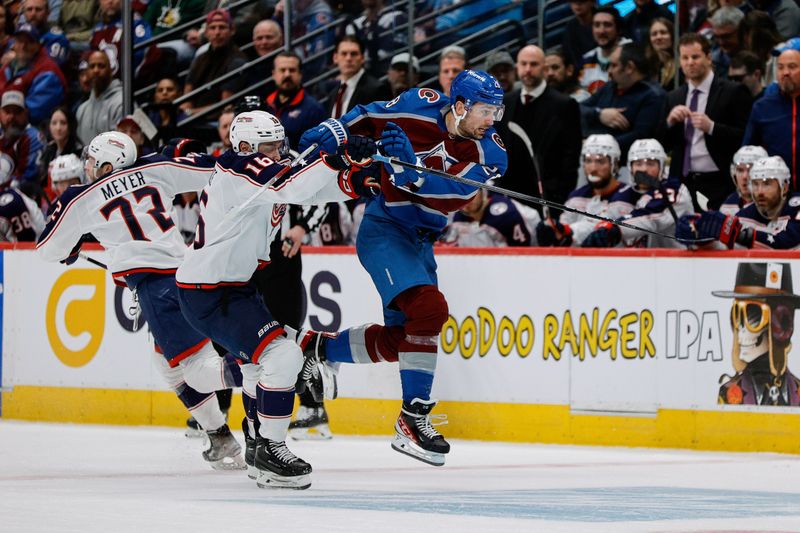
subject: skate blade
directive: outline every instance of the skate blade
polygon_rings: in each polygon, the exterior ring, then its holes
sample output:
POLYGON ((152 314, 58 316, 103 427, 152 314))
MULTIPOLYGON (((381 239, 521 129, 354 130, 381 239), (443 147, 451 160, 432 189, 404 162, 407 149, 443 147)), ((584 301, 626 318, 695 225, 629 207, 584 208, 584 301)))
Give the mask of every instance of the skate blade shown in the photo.
POLYGON ((327 424, 323 424, 308 428, 292 428, 289 430, 289 434, 293 440, 299 441, 306 440, 328 440, 332 439, 332 434, 327 424))
POLYGON ((259 488, 268 489, 284 489, 303 490, 308 489, 311 485, 311 480, 310 475, 290 476, 281 476, 269 471, 263 471, 257 470, 258 473, 256 483, 259 488))
POLYGON ((216 461, 208 461, 209 465, 215 470, 243 470, 248 468, 240 454, 234 457, 225 457, 216 461))
POLYGON ((247 477, 253 480, 256 480, 258 476, 258 470, 255 466, 251 465, 247 465, 247 477))
POLYGON ((430 465, 435 466, 443 466, 445 463, 445 455, 440 453, 428 451, 423 449, 404 436, 396 435, 391 445, 393 449, 408 456, 430 465))

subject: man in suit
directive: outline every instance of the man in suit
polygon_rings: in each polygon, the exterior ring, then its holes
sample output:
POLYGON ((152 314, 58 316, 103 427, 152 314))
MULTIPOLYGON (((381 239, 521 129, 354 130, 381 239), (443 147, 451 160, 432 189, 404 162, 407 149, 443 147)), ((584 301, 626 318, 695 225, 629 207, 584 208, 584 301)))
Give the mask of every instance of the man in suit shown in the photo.
POLYGON ((539 46, 527 45, 518 52, 516 65, 518 77, 522 86, 504 97, 505 115, 498 129, 502 139, 507 143, 509 155, 509 169, 500 181, 504 187, 526 194, 539 196, 537 179, 542 178, 546 199, 563 203, 576 184, 581 144, 580 112, 576 101, 548 86, 544 78, 545 56, 539 46), (507 121, 513 121, 520 125, 529 136, 542 173, 542 177, 537 177, 528 152, 521 140, 507 129, 507 121))
POLYGON ((333 56, 333 62, 339 69, 339 75, 336 80, 339 83, 321 84, 326 87, 324 93, 331 96, 328 102, 328 109, 331 118, 339 118, 358 104, 366 104, 378 100, 385 100, 388 96, 385 85, 380 83, 377 79, 367 73, 364 68, 365 60, 365 51, 363 43, 355 36, 347 35, 338 39, 333 56))
POLYGON ((667 103, 666 132, 664 136, 664 143, 668 150, 672 150, 671 177, 678 176, 691 192, 695 209, 700 210, 697 193, 702 193, 708 200, 708 209, 717 210, 726 197, 735 189, 729 177, 728 170, 734 154, 741 144, 752 105, 752 98, 746 87, 739 83, 721 79, 713 71, 710 43, 699 34, 687 33, 682 36, 679 42, 680 65, 687 82, 668 94, 667 103))

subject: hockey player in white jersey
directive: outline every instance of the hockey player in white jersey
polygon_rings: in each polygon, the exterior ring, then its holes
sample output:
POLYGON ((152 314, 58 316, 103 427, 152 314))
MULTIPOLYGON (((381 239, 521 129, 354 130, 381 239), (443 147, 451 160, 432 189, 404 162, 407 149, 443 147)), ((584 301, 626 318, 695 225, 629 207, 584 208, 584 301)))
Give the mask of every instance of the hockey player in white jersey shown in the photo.
POLYGON ((736 190, 727 197, 721 205, 719 211, 727 215, 736 215, 740 210, 753 202, 753 198, 749 188, 750 170, 755 162, 760 159, 768 157, 767 151, 762 146, 746 145, 740 148, 734 155, 731 163, 730 170, 731 177, 734 183, 736 190))
MULTIPOLYGON (((627 157, 630 172, 637 184, 653 181, 658 184, 656 188, 635 186, 628 187, 616 194, 614 205, 609 210, 608 217, 623 221, 631 225, 662 234, 674 235, 677 218, 694 211, 688 189, 676 178, 672 179, 666 178, 666 154, 661 144, 656 139, 640 139, 633 142, 627 157), (633 210, 626 214, 615 212, 614 206, 620 207, 626 204, 633 204, 633 210), (641 180, 636 173, 643 173, 641 180)), ((628 246, 672 248, 683 246, 676 241, 651 235, 626 227, 621 227, 608 222, 601 222, 595 226, 595 230, 584 240, 583 247, 612 247, 622 243, 628 246)))
MULTIPOLYGON (((596 215, 607 217, 612 213, 614 217, 623 216, 631 212, 634 206, 621 193, 630 187, 617 180, 621 151, 618 143, 613 136, 606 134, 592 134, 584 141, 581 152, 582 164, 588 183, 571 192, 565 205, 574 209, 596 215)), ((558 222, 551 220, 543 221, 535 228, 539 246, 581 246, 588 235, 593 232, 597 224, 597 220, 574 213, 565 211, 560 216, 558 222)))
POLYGON ((85 172, 90 183, 70 187, 58 199, 37 245, 38 254, 45 260, 70 263, 77 259, 82 243, 90 234, 108 251, 108 269, 118 284, 127 285, 137 296, 142 315, 147 322, 155 342, 155 362, 165 379, 207 432, 211 446, 202 455, 216 469, 243 469, 240 447, 230 432, 223 414, 214 398, 214 391, 241 385, 241 373, 234 359, 223 360, 216 354, 209 339, 196 331, 187 323, 180 311, 174 274, 184 255, 185 245, 168 212, 173 196, 183 192, 202 189, 213 172, 214 160, 208 156, 192 153, 184 157, 170 158, 157 154, 136 160, 136 145, 126 134, 110 132, 96 136, 86 149, 85 172))
POLYGON ((295 384, 304 361, 303 353, 294 341, 287 338, 284 327, 275 320, 250 280, 256 268, 269 263, 270 246, 287 208, 286 203, 310 205, 355 198, 376 184, 360 164, 367 165, 376 150, 374 140, 356 136, 340 137, 336 154, 326 154, 309 165, 292 167, 280 161, 285 136, 283 127, 273 115, 262 111, 251 111, 236 115, 230 129, 231 149, 221 155, 211 181, 200 195, 201 215, 195 239, 176 275, 181 307, 190 323, 243 361, 243 402, 249 420, 244 426, 248 447, 247 462, 260 487, 304 489, 310 486, 311 466, 290 451, 285 442, 294 404, 295 384))
POLYGON ((41 209, 34 201, 12 185, 12 176, 15 166, 13 160, 6 154, 0 154, 0 242, 34 242, 45 228, 45 221, 41 209))
POLYGON ((64 193, 69 186, 74 185, 79 185, 85 182, 85 176, 82 162, 78 156, 70 153, 56 157, 50 164, 49 171, 53 191, 57 197, 64 193))

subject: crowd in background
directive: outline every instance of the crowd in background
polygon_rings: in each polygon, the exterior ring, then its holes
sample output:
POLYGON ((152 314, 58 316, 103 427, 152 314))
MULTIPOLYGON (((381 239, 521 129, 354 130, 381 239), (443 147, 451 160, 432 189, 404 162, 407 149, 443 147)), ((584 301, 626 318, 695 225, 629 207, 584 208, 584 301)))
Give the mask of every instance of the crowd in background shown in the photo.
MULTIPOLYGON (((520 193, 563 203, 587 183, 586 157, 581 148, 590 135, 610 135, 620 147, 613 174, 623 186, 634 181, 627 154, 638 140, 656 139, 665 152, 657 177, 687 188, 694 212, 718 209, 737 188, 731 162, 742 144, 762 146, 769 155, 779 155, 790 169, 790 191, 797 191, 797 98, 800 91, 800 8, 794 0, 692 0, 679 4, 680 36, 676 44, 673 12, 652 0, 635 0, 635 8, 623 18, 614 7, 586 0, 568 2, 574 16, 564 28, 561 46, 546 50, 525 44, 509 49, 459 47, 430 37, 450 28, 446 42, 536 10, 535 1, 473 2, 414 26, 415 55, 438 53, 438 72, 425 71, 418 58, 402 50, 407 45, 406 4, 369 0, 332 3, 325 0, 292 1, 292 36, 283 35, 284 1, 260 0, 230 12, 226 0, 135 0, 132 32, 135 45, 171 31, 163 42, 134 49, 135 89, 145 96, 133 115, 123 116, 121 73, 122 0, 27 0, 0 5, 0 149, 13 162, 12 183, 46 210, 60 188, 53 183, 52 162, 61 155, 76 154, 97 134, 116 129, 131 135, 143 156, 171 138, 187 133, 181 123, 196 113, 202 116, 189 129, 218 154, 229 147, 228 132, 236 101, 218 110, 213 106, 245 90, 284 124, 290 148, 295 148, 302 132, 329 117, 338 118, 358 104, 390 99, 432 77, 425 85, 448 94, 451 80, 466 67, 485 70, 495 76, 506 92, 505 116, 497 128, 509 151, 509 170, 496 184, 520 193), (507 129, 509 120, 518 123, 530 138, 533 161, 525 143, 507 129), (286 38, 302 42, 285 51, 286 38)), ((483 192, 459 213, 441 241, 443 245, 518 246, 565 243, 555 215, 534 202, 522 202, 483 192), (558 238, 538 243, 542 223, 550 226, 558 238)), ((363 205, 331 206, 317 234, 306 237, 313 244, 352 244, 363 205)), ((417 18, 456 3, 452 0, 417 2, 417 18)), ((176 209, 193 209, 193 197, 176 199, 176 209)))

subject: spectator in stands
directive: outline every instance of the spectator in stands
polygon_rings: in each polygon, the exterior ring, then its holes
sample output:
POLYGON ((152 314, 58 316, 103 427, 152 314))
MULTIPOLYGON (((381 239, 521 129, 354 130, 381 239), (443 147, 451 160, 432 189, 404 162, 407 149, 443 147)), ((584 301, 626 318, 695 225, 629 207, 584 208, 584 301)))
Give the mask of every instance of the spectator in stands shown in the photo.
POLYGON ((330 117, 339 118, 357 105, 370 103, 374 101, 387 99, 386 88, 375 78, 367 73, 364 68, 364 46, 358 37, 346 35, 338 40, 333 55, 333 63, 339 68, 339 74, 334 82, 323 85, 323 94, 331 95, 328 107, 330 117))
MULTIPOLYGON (((113 73, 118 71, 121 55, 122 37, 123 33, 122 22, 122 0, 99 0, 100 7, 99 11, 100 21, 94 27, 89 47, 94 50, 105 50, 108 56, 113 73)), ((150 25, 138 14, 134 12, 133 21, 133 41, 135 45, 152 37, 150 25)), ((145 57, 145 50, 134 51, 134 70, 138 69, 145 57)))
POLYGON ((49 117, 55 107, 60 104, 63 100, 66 89, 66 81, 58 66, 48 55, 39 42, 39 35, 37 30, 28 23, 19 25, 14 35, 15 39, 13 44, 14 58, 0 73, 0 91, 12 89, 20 91, 25 95, 26 101, 27 116, 34 124, 38 125, 49 117))
POLYGON ((35 28, 40 33, 39 41, 51 58, 62 68, 66 63, 70 49, 70 43, 60 28, 56 27, 51 27, 48 22, 48 17, 50 13, 50 9, 47 0, 25 0, 23 10, 26 22, 35 28))
POLYGON ((583 55, 593 49, 596 45, 593 35, 593 11, 595 7, 595 0, 572 0, 568 3, 574 16, 565 26, 562 36, 562 48, 569 59, 572 65, 582 65, 583 61, 583 55))
POLYGON ((765 88, 762 82, 763 74, 766 68, 764 62, 760 60, 758 56, 752 52, 745 50, 735 55, 731 60, 728 72, 728 80, 742 83, 750 92, 754 101, 763 96, 765 88))
POLYGON ((745 16, 742 11, 734 7, 720 7, 712 16, 710 20, 716 44, 712 52, 712 63, 715 74, 725 80, 731 57, 742 49, 741 26, 745 16))
POLYGON ((25 97, 22 92, 15 90, 5 90, 0 101, 0 124, 3 129, 3 136, 0 142, 0 151, 8 155, 14 162, 15 167, 13 177, 15 181, 26 194, 30 192, 23 183, 28 182, 34 186, 38 193, 41 189, 39 169, 39 163, 45 142, 41 132, 29 123, 25 97))
MULTIPOLYGON (((453 33, 447 34, 447 41, 451 42, 469 37, 477 32, 490 26, 506 20, 522 20, 522 11, 521 6, 498 14, 491 12, 508 4, 519 3, 514 0, 493 0, 489 1, 464 2, 465 6, 437 16, 435 26, 437 32, 443 32, 451 28, 461 27, 453 33)), ((460 0, 433 0, 433 7, 438 10, 452 5, 461 3, 460 0)), ((499 29, 507 34, 508 30, 499 29)))
POLYGON ((467 60, 465 51, 461 46, 452 45, 444 48, 441 52, 439 62, 439 71, 437 81, 431 84, 431 88, 439 91, 449 96, 450 85, 455 78, 459 73, 467 68, 467 60))
MULTIPOLYGON (((333 12, 327 0, 292 0, 291 5, 291 40, 295 41, 319 29, 329 25, 334 21, 333 12)), ((302 43, 294 49, 305 63, 305 75, 313 77, 321 72, 326 64, 326 58, 320 55, 317 59, 310 59, 316 55, 321 54, 333 45, 336 37, 335 30, 332 28, 321 32, 315 37, 302 43)), ((273 18, 279 24, 283 24, 284 0, 279 0, 275 6, 273 18)))
MULTIPOLYGON (((217 9, 208 13, 206 20, 205 35, 209 45, 207 50, 197 55, 192 62, 184 88, 184 95, 245 64, 246 60, 245 56, 232 41, 233 31, 231 16, 226 9, 217 9)), ((243 88, 245 76, 236 76, 226 81, 215 85, 206 90, 202 91, 189 100, 181 104, 181 108, 188 113, 228 98, 243 88)))
POLYGON ((623 154, 627 153, 633 142, 638 139, 653 137, 657 129, 665 100, 666 94, 660 86, 648 81, 650 64, 646 57, 644 44, 628 43, 616 48, 610 56, 608 70, 610 81, 588 99, 581 103, 581 110, 587 127, 584 134, 595 134, 604 133, 612 135, 617 141, 623 154))
POLYGON ((799 193, 798 178, 800 171, 800 158, 798 153, 800 125, 800 73, 800 38, 793 38, 776 50, 779 54, 777 64, 777 88, 774 83, 753 106, 744 136, 743 144, 763 146, 770 155, 780 155, 789 166, 791 173, 791 190, 799 193))
POLYGON ((82 56, 78 64, 77 80, 73 80, 72 86, 70 87, 68 105, 74 116, 80 104, 88 100, 91 92, 91 76, 88 67, 88 58, 92 52, 87 50, 82 56))
MULTIPOLYGON (((182 0, 175 2, 175 0, 150 0, 144 15, 144 19, 152 29, 152 35, 157 36, 175 27, 202 16, 205 8, 205 0, 182 0)), ((177 60, 180 65, 188 65, 195 53, 196 47, 178 36, 168 41, 160 43, 160 47, 172 49, 177 55, 177 60)))
MULTIPOLYGON (((98 10, 98 4, 97 0, 64 0, 60 10, 60 14, 58 20, 58 25, 62 30, 71 44, 71 48, 75 51, 82 52, 88 49, 94 27, 96 22, 95 17, 98 10)), ((53 12, 51 9, 51 17, 53 12)))
POLYGON ((137 157, 141 157, 155 152, 153 145, 143 132, 142 126, 134 115, 126 115, 119 120, 116 126, 116 131, 126 134, 133 140, 137 148, 137 157))
POLYGON ((569 96, 578 102, 581 102, 589 98, 590 94, 578 84, 574 64, 571 63, 569 58, 564 50, 557 50, 548 53, 545 58, 545 64, 546 80, 549 86, 561 93, 569 96))
POLYGON ((764 63, 761 72, 764 85, 768 85, 775 81, 775 59, 772 52, 783 40, 777 28, 774 20, 766 13, 762 11, 752 11, 746 15, 742 25, 743 40, 746 51, 752 52, 764 63))
POLYGON ((792 0, 750 0, 751 4, 757 10, 765 11, 771 19, 775 21, 778 30, 783 40, 792 38, 800 34, 800 7, 792 0))
POLYGON ((615 7, 607 5, 597 8, 594 13, 592 21, 592 31, 594 40, 597 46, 584 54, 581 60, 581 69, 579 75, 579 84, 591 94, 593 94, 608 81, 609 59, 612 51, 619 45, 631 42, 628 38, 623 37, 623 20, 615 7))
POLYGON ((674 54, 673 43, 674 27, 672 22, 665 18, 657 18, 652 21, 649 31, 649 37, 647 49, 647 54, 657 67, 656 78, 658 82, 665 90, 669 91, 675 87, 675 79, 677 72, 677 63, 674 54))
POLYGON ((266 97, 266 110, 277 117, 283 126, 291 149, 296 149, 302 134, 308 129, 315 127, 329 116, 319 102, 304 90, 302 83, 302 65, 300 57, 293 51, 282 51, 275 57, 272 75, 278 88, 266 97))
POLYGON ((367 71, 374 76, 378 76, 385 72, 390 58, 397 50, 407 46, 407 30, 398 28, 407 21, 406 13, 391 6, 386 9, 384 0, 361 0, 364 12, 345 26, 345 34, 359 37, 365 45, 365 59, 367 71))
POLYGON ((486 61, 485 70, 490 74, 495 77, 506 94, 513 90, 517 81, 515 64, 513 59, 509 53, 504 50, 500 50, 493 53, 487 57, 486 61))
MULTIPOLYGON (((282 28, 273 20, 267 19, 259 22, 253 27, 252 40, 253 47, 249 58, 253 60, 273 54, 278 50, 282 48, 284 44, 282 28)), ((266 80, 272 76, 274 58, 264 60, 259 63, 248 68, 246 86, 250 86, 260 81, 266 80)), ((255 90, 257 94, 263 97, 275 90, 275 84, 274 80, 266 85, 255 90)))
POLYGON ((122 83, 117 79, 113 79, 110 60, 106 51, 95 51, 89 56, 88 67, 92 88, 89 99, 79 106, 76 115, 78 126, 77 132, 79 141, 86 145, 98 134, 113 130, 119 120, 123 115, 123 106, 122 83))
POLYGON ((701 205, 705 202, 698 201, 698 192, 706 197, 709 209, 716 210, 734 189, 729 176, 729 168, 734 154, 742 142, 742 138, 752 104, 752 98, 747 89, 741 84, 720 78, 712 68, 711 49, 707 40, 698 34, 688 33, 682 36, 679 42, 680 64, 687 83, 669 93, 667 101, 666 133, 664 139, 666 148, 672 152, 670 178, 678 178, 689 188, 696 211, 701 211, 701 205))
POLYGON ((73 115, 69 111, 65 106, 59 106, 53 112, 50 117, 48 128, 49 136, 50 140, 44 148, 42 154, 39 175, 43 182, 47 178, 49 165, 55 158, 63 155, 72 154, 81 156, 82 144, 78 141, 76 131, 77 125, 73 115))
POLYGON ((634 42, 641 43, 645 43, 649 42, 649 30, 653 20, 660 18, 672 21, 673 17, 672 12, 666 7, 661 5, 654 0, 635 0, 635 7, 625 18, 626 35, 632 38, 634 42))
POLYGON ((232 121, 235 115, 235 110, 233 106, 230 105, 225 107, 219 116, 217 130, 219 138, 218 142, 213 144, 210 148, 210 152, 214 157, 218 157, 227 150, 231 148, 229 133, 232 121))
POLYGON ((544 79, 544 53, 538 46, 528 45, 521 49, 517 56, 517 71, 522 87, 505 95, 504 102, 506 110, 499 128, 500 136, 508 143, 509 161, 508 170, 501 180, 504 187, 526 194, 539 196, 537 180, 542 179, 546 198, 562 203, 576 184, 581 141, 580 115, 577 102, 549 86, 544 79), (504 130, 506 121, 513 121, 520 125, 530 138, 542 175, 536 176, 534 164, 522 140, 504 130))
POLYGON ((419 83, 419 70, 420 66, 417 57, 411 56, 410 64, 412 70, 411 83, 409 85, 409 54, 405 51, 394 56, 390 62, 390 66, 387 72, 387 80, 389 91, 387 98, 395 98, 405 91, 412 87, 416 87, 419 83))
POLYGON ((541 219, 537 211, 506 196, 481 189, 469 203, 453 214, 453 220, 447 227, 439 243, 447 246, 468 247, 528 247, 533 245, 534 231, 541 219))
POLYGON ((178 136, 175 130, 177 123, 183 120, 187 117, 186 113, 173 103, 181 95, 181 91, 178 79, 167 77, 162 79, 157 83, 154 94, 153 105, 149 106, 148 118, 159 131, 159 138, 163 141, 165 141, 178 136))
POLYGON ((10 19, 6 17, 7 9, 4 4, 0 4, 0 68, 5 67, 13 58, 13 53, 12 49, 13 41, 9 33, 14 30, 10 19))

